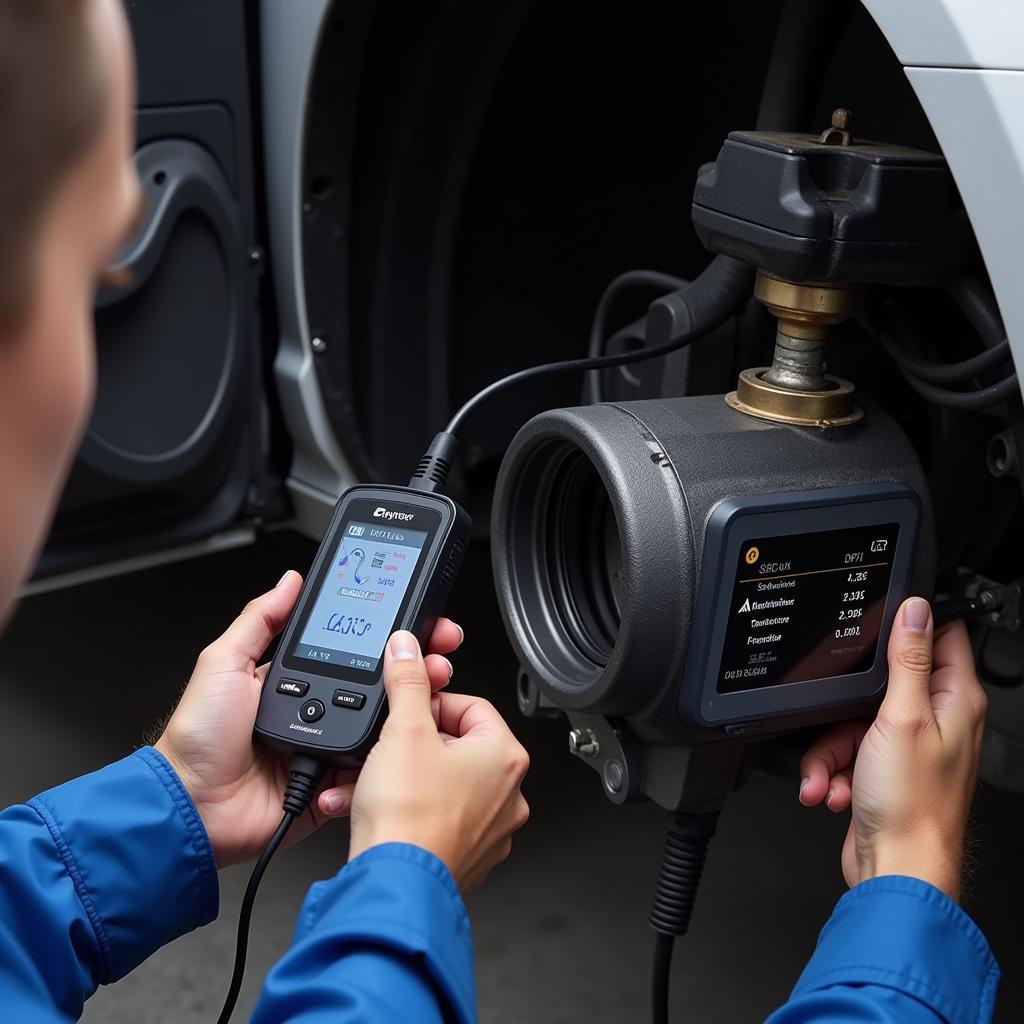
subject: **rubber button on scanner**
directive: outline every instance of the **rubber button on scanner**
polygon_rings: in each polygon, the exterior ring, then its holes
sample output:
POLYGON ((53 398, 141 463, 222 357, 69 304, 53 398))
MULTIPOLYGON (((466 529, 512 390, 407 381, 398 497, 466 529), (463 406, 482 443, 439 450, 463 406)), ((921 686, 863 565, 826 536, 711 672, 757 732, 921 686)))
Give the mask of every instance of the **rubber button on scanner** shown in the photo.
POLYGON ((299 719, 304 722, 315 722, 322 718, 325 712, 325 706, 320 700, 312 699, 303 704, 299 712, 299 719))
POLYGON ((334 706, 357 710, 361 709, 365 703, 365 694, 351 692, 338 689, 334 693, 332 702, 334 706))
POLYGON ((282 679, 277 686, 277 692, 297 697, 304 697, 309 688, 309 683, 304 681, 299 681, 287 679, 282 679))

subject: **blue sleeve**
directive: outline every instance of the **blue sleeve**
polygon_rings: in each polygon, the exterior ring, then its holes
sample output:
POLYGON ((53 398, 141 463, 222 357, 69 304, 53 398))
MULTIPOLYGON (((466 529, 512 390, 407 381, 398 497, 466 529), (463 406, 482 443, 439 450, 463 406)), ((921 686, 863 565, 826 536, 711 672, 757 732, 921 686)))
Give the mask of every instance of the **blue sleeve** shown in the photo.
POLYGON ((411 845, 392 843, 374 847, 352 861, 333 879, 313 885, 302 909, 291 949, 268 975, 252 1024, 381 1024, 407 1020, 422 1024, 469 1024, 477 1019, 470 925, 458 888, 443 863, 427 851, 411 845))
POLYGON ((831 1024, 884 1024, 980 1024, 991 1021, 1000 974, 995 959, 982 933, 961 908, 937 889, 917 879, 888 875, 859 884, 841 898, 819 938, 817 948, 797 984, 788 1003, 769 1018, 768 1024, 808 1024, 827 1021, 831 1024))
POLYGON ((85 1000, 101 985, 121 979, 166 942, 215 918, 218 904, 216 865, 207 836, 194 806, 168 763, 153 748, 145 748, 118 762, 0 813, 0 1004, 4 1021, 61 1022, 78 1020, 85 1000))

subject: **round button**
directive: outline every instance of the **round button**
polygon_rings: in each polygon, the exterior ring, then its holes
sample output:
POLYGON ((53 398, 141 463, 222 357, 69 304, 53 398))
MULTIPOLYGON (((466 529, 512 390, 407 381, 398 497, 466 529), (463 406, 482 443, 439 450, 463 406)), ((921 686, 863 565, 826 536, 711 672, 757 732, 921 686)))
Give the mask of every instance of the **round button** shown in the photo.
POLYGON ((315 722, 322 718, 325 712, 325 706, 320 700, 312 699, 304 703, 299 711, 299 719, 304 722, 315 722))

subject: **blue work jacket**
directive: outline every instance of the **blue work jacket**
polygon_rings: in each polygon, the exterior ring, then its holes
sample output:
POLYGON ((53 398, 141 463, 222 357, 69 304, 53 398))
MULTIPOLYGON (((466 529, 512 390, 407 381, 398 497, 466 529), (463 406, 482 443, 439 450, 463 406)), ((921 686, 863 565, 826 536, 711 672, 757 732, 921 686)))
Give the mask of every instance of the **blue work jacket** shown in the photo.
MULTIPOLYGON (((167 942, 214 919, 218 908, 217 868, 203 824, 177 776, 159 753, 146 747, 123 760, 0 813, 0 1019, 23 1024, 76 1021, 97 986, 117 981, 167 942)), ((388 843, 363 853, 328 881, 315 884, 304 902, 291 948, 269 974, 253 1018, 255 1024, 376 1024, 399 1022, 462 1024, 476 1019, 470 926, 458 889, 443 863, 421 848, 388 843)), ((771 1017, 772 1024, 802 1024, 809 1021, 973 1024, 990 1019, 999 973, 984 938, 962 910, 935 889, 912 879, 882 878, 858 886, 841 899, 789 1004, 771 1017)))

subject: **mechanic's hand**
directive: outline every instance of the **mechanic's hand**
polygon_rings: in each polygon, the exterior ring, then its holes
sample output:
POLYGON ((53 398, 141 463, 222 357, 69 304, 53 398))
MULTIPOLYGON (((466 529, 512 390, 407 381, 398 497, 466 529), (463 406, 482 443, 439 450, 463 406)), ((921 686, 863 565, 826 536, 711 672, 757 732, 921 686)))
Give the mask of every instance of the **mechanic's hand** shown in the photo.
POLYGON ((482 698, 454 693, 432 693, 432 684, 415 638, 408 632, 398 632, 390 639, 385 655, 383 678, 391 708, 379 740, 367 758, 354 789, 351 822, 350 858, 371 847, 385 842, 405 842, 425 848, 444 861, 464 894, 480 884, 496 864, 505 859, 511 851, 511 835, 528 819, 528 807, 519 789, 529 764, 529 757, 493 706, 482 698))
MULTIPOLYGON (((253 728, 267 666, 256 667, 275 635, 283 628, 301 590, 302 576, 290 570, 273 590, 251 601, 225 633, 200 654, 197 665, 178 705, 155 746, 171 763, 196 805, 208 833, 219 867, 255 858, 269 839, 282 818, 282 797, 288 780, 289 756, 253 742, 253 728)), ((308 834, 329 818, 349 813, 353 772, 329 772, 311 809, 293 824, 287 839, 290 843, 308 834)), ((446 686, 453 668, 443 655, 456 650, 462 641, 462 630, 450 620, 440 619, 433 634, 425 665, 431 689, 446 686)))
POLYGON ((976 675, 971 648, 963 622, 943 628, 933 642, 933 625, 929 604, 921 598, 909 598, 897 614, 889 645, 889 688, 874 724, 844 722, 817 740, 802 759, 800 801, 809 807, 823 801, 835 813, 852 806, 852 819, 841 859, 849 886, 879 875, 905 875, 928 881, 955 900, 959 899, 964 840, 979 760, 987 701, 976 675))

